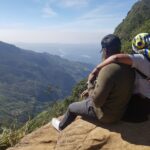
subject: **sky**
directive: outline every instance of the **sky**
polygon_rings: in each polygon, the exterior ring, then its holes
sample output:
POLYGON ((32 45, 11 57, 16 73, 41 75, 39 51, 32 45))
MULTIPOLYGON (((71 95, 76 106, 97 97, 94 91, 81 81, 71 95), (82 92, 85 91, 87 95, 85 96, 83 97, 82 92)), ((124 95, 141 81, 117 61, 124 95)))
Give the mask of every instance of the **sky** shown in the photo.
POLYGON ((126 1, 118 0, 1 0, 0 11, 0 41, 8 42, 13 43, 19 42, 30 43, 95 43, 99 42, 101 38, 105 35, 113 32, 115 28, 126 16, 128 12, 132 6, 137 0, 124 0, 126 1))

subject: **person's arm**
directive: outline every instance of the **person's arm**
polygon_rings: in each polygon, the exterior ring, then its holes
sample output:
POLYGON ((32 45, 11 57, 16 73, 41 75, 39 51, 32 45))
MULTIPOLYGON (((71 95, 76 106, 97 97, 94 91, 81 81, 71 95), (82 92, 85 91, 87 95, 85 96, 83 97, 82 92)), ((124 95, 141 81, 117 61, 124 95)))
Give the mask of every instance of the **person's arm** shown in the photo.
POLYGON ((105 102, 113 86, 113 82, 114 82, 113 78, 114 74, 114 70, 110 68, 112 67, 109 65, 103 68, 102 69, 98 75, 96 84, 92 95, 91 96, 93 100, 94 104, 96 107, 100 107, 103 106, 103 105, 105 102))
POLYGON ((121 63, 129 65, 132 65, 133 61, 132 63, 132 60, 128 54, 118 54, 111 56, 107 59, 102 62, 101 64, 97 65, 96 69, 95 67, 94 69, 90 74, 88 78, 89 83, 90 82, 93 82, 97 76, 100 70, 100 69, 109 64, 115 62, 121 63))
POLYGON ((132 65, 132 60, 128 54, 118 54, 111 56, 107 59, 105 60, 100 64, 96 67, 96 68, 100 69, 105 66, 111 63, 116 62, 125 64, 130 65, 132 65))

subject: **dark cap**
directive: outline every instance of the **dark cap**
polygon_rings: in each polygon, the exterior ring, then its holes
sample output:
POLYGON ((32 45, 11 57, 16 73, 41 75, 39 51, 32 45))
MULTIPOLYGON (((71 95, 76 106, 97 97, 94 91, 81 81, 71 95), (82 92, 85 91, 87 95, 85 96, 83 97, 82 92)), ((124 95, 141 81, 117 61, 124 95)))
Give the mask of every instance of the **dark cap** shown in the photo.
POLYGON ((110 34, 106 36, 102 39, 101 44, 103 50, 104 48, 108 50, 106 51, 109 51, 109 53, 115 54, 120 52, 121 48, 121 42, 119 38, 119 37, 113 34, 110 34))

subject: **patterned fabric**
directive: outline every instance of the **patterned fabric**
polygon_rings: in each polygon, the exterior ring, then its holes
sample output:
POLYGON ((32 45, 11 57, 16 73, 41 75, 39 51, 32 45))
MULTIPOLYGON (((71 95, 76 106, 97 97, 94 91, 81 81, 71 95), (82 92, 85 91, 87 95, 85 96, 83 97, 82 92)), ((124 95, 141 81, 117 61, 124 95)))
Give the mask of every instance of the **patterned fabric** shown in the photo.
POLYGON ((144 49, 138 50, 138 54, 143 54, 150 62, 150 49, 146 48, 144 49))
POLYGON ((132 47, 134 52, 138 53, 138 50, 145 49, 145 48, 149 48, 150 44, 150 34, 148 33, 141 33, 137 35, 133 38, 132 43, 132 47))
POLYGON ((144 51, 144 55, 150 62, 150 50, 149 49, 145 49, 144 51))

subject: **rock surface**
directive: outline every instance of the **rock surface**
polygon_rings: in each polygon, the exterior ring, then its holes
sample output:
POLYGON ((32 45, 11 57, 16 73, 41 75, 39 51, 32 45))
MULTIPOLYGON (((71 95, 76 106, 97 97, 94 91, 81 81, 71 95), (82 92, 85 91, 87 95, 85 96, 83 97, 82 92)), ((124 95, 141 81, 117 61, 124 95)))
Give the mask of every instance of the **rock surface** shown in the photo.
POLYGON ((12 148, 7 149, 9 150, 150 150, 150 120, 146 122, 140 123, 133 123, 119 122, 118 124, 106 126, 105 127, 99 126, 96 125, 88 122, 81 119, 78 119, 75 121, 60 133, 59 133, 49 124, 48 124, 41 128, 26 136, 21 140, 19 144, 12 148))

